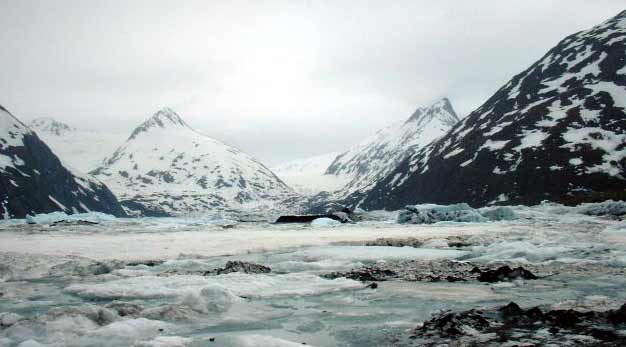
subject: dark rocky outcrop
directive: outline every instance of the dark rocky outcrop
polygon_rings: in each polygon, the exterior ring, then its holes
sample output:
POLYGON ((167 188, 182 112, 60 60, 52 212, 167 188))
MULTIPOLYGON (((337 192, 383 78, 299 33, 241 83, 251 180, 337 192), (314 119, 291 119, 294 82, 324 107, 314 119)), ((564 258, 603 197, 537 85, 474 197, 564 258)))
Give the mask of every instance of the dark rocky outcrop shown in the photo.
POLYGON ((316 219, 321 218, 327 218, 335 220, 340 222, 345 223, 349 222, 349 218, 336 214, 322 214, 318 215, 287 215, 281 216, 274 222, 278 224, 291 223, 310 223, 316 219))
POLYGON ((384 263, 366 266, 348 271, 343 271, 333 272, 323 275, 325 278, 335 278, 342 277, 365 282, 394 280, 411 281, 436 282, 448 282, 475 281, 493 283, 520 279, 533 280, 539 278, 531 272, 523 267, 519 267, 512 269, 507 265, 492 269, 488 269, 482 270, 473 264, 468 262, 449 261, 426 262, 412 261, 388 261, 384 263))
POLYGON ((210 275, 217 275, 226 274, 234 272, 239 272, 249 274, 270 273, 272 268, 259 264, 241 261, 228 261, 223 268, 218 268, 208 271, 204 273, 205 276, 210 275))
POLYGON ((626 336, 621 333, 625 326, 624 315, 626 311, 626 304, 615 310, 601 311, 580 311, 572 309, 559 309, 544 311, 538 307, 524 309, 513 302, 496 309, 453 312, 448 311, 437 314, 414 330, 409 339, 410 345, 429 346, 447 345, 452 342, 460 346, 532 346, 564 345, 587 346, 623 346, 626 342, 626 336))
POLYGON ((472 271, 472 273, 478 273, 478 281, 491 283, 495 282, 508 281, 518 279, 525 279, 534 280, 538 278, 531 272, 527 270, 522 267, 518 267, 512 270, 509 266, 503 266, 496 269, 490 269, 483 271, 476 267, 472 271))

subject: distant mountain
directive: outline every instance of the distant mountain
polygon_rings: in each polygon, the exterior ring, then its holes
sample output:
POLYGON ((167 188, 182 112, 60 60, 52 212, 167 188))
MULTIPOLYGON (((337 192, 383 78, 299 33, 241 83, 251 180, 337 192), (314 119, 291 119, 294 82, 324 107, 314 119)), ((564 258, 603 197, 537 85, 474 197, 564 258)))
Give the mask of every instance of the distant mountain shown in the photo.
MULTIPOLYGON (((65 166, 49 148, 32 130, 7 111, 4 107, 0 106, 0 217, 5 218, 23 218, 27 214, 46 213, 56 211, 63 211, 69 213, 95 211, 107 213, 119 216, 125 216, 124 211, 113 194, 109 191, 105 185, 91 177, 79 173, 65 166)), ((68 130, 64 126, 54 128, 60 132, 68 130)))
POLYGON ((32 120, 27 124, 31 129, 35 130, 39 133, 46 133, 54 135, 59 136, 75 131, 76 129, 70 126, 65 123, 58 121, 53 118, 47 117, 41 117, 32 120))
POLYGON ((325 173, 326 176, 341 178, 348 183, 336 191, 328 193, 323 193, 313 198, 311 202, 311 210, 317 212, 322 211, 334 205, 343 205, 350 202, 346 199, 350 196, 366 192, 374 186, 377 181, 395 169, 398 164, 407 156, 442 136, 457 123, 459 119, 450 102, 446 97, 427 106, 418 108, 406 121, 392 125, 379 131, 374 135, 340 155, 330 164, 325 173))
POLYGON ((270 170, 254 158, 238 150, 197 132, 190 127, 171 109, 165 107, 136 128, 124 144, 117 149, 93 174, 108 184, 119 197, 122 203, 131 214, 154 215, 179 215, 202 214, 211 211, 235 211, 285 208, 280 201, 294 197, 295 193, 270 170))
POLYGON ((346 201, 371 209, 396 209, 408 204, 428 202, 445 204, 463 202, 476 206, 491 204, 535 204, 545 199, 567 203, 612 198, 625 198, 626 132, 626 10, 608 21, 591 29, 567 37, 529 68, 513 78, 480 107, 458 124, 445 136, 407 158, 369 190, 355 193, 346 201))
POLYGON ((339 154, 335 152, 307 158, 295 160, 276 166, 271 168, 274 173, 296 191, 301 194, 309 196, 325 191, 334 191, 343 187, 349 180, 343 176, 325 174, 331 163, 336 159, 339 154))
POLYGON ((57 155, 66 163, 84 172, 88 172, 100 166, 104 158, 109 155, 127 138, 127 134, 98 130, 99 131, 75 128, 52 118, 46 117, 41 118, 37 118, 29 122, 28 126, 35 131, 40 138, 44 140, 57 155))

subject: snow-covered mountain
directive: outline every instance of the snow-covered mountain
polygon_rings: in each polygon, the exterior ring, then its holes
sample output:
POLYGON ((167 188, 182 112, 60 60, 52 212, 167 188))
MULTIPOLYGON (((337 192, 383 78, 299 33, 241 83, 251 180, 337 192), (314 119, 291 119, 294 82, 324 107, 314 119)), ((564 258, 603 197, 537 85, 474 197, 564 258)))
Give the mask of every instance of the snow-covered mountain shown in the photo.
POLYGON ((53 135, 60 136, 76 131, 76 129, 70 126, 65 123, 58 121, 53 118, 49 117, 40 117, 34 119, 27 124, 30 128, 38 132, 39 136, 44 133, 53 135))
POLYGON ((301 159, 294 160, 271 168, 274 173, 291 187, 299 193, 308 196, 316 194, 323 191, 334 191, 343 187, 349 180, 347 177, 338 175, 329 175, 325 174, 331 163, 336 159, 339 154, 338 151, 317 156, 301 159))
POLYGON ((49 147, 66 163, 84 172, 88 172, 100 166, 104 158, 112 153, 126 139, 128 135, 109 131, 79 129, 49 117, 35 118, 27 125, 36 132, 40 138, 44 140, 49 147))
MULTIPOLYGON (((7 111, 4 107, 0 106, 0 217, 5 218, 23 218, 26 214, 45 213, 56 211, 63 211, 69 213, 95 211, 113 214, 119 216, 125 216, 122 208, 115 197, 105 185, 91 177, 79 173, 64 165, 42 140, 38 138, 37 134, 7 111)), ((61 127, 56 130, 63 131, 68 130, 61 127)))
POLYGON ((404 122, 392 125, 379 131, 373 136, 367 139, 338 156, 328 168, 326 174, 338 176, 347 176, 353 178, 343 189, 352 192, 368 188, 379 177, 394 169, 398 162, 406 156, 409 151, 423 147, 444 134, 460 120, 446 97, 428 106, 419 108, 404 122))
POLYGON ((443 98, 427 106, 418 108, 406 121, 391 125, 379 131, 373 136, 367 139, 338 156, 327 168, 325 175, 342 179, 347 183, 336 191, 329 193, 323 193, 313 198, 310 204, 312 211, 322 211, 353 194, 366 192, 379 180, 393 170, 405 157, 442 136, 457 123, 459 120, 448 98, 443 98))
POLYGON ((364 193, 353 194, 345 202, 367 208, 397 209, 405 205, 424 202, 443 203, 467 202, 475 206, 497 203, 516 204, 535 204, 545 199, 568 203, 626 197, 626 184, 624 171, 626 161, 626 10, 615 17, 596 27, 567 37, 529 68, 513 78, 480 107, 458 124, 445 136, 406 159, 373 188, 364 193))
POLYGON ((200 214, 210 211, 233 211, 281 208, 281 200, 294 197, 294 192, 270 170, 254 158, 236 149, 197 132, 187 125, 175 112, 168 108, 164 108, 136 128, 125 143, 116 150, 93 174, 105 182, 116 193, 127 210, 133 214, 156 215, 179 215, 200 214))

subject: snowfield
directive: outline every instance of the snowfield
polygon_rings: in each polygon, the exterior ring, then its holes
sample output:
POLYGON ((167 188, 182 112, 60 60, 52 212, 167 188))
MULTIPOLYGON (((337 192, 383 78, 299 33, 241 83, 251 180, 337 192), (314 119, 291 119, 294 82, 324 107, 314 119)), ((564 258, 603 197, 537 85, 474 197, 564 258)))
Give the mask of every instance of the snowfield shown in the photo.
POLYGON ((553 204, 510 207, 517 219, 468 223, 397 224, 397 213, 368 213, 369 219, 354 224, 286 225, 205 218, 148 218, 124 219, 85 214, 72 217, 54 215, 34 217, 35 224, 26 224, 26 219, 0 222, 0 346, 293 346, 305 344, 316 346, 411 346, 410 331, 440 309, 492 308, 514 301, 524 307, 614 309, 625 302, 626 223, 614 216, 623 214, 626 204, 617 201, 571 208, 553 204), (529 268, 540 278, 488 283, 474 281, 423 281, 410 277, 424 272, 408 272, 409 277, 378 281, 335 274, 358 269, 399 265, 409 270, 412 266, 441 267, 448 271, 468 263, 487 268, 504 264, 529 268), (263 265, 270 268, 235 265, 251 263, 263 265))

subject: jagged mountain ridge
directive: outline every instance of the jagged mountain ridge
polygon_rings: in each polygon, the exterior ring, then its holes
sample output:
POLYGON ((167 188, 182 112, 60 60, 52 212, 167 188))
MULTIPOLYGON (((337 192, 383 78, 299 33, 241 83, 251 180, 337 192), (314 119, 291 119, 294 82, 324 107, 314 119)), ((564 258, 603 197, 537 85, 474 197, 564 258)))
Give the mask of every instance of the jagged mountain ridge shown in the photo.
POLYGON ((626 186, 624 175, 626 149, 626 10, 617 16, 596 27, 567 37, 529 68, 512 79, 480 107, 452 129, 447 135, 409 157, 367 192, 354 194, 343 202, 371 209, 396 209, 408 204, 424 202, 443 203, 467 202, 475 206, 500 203, 529 205, 538 203, 544 199, 569 203, 618 197, 623 199, 626 186))
POLYGON ((376 180, 395 168, 398 162, 406 156, 408 152, 424 146, 446 133, 452 126, 456 124, 459 120, 450 102, 446 97, 425 107, 418 108, 405 122, 392 125, 377 132, 374 136, 369 138, 338 156, 326 171, 326 175, 346 176, 352 178, 350 182, 342 188, 343 192, 353 192, 365 189, 373 184, 376 180))
POLYGON ((430 143, 447 132, 453 126, 458 123, 459 119, 450 102, 447 98, 442 98, 427 106, 419 107, 406 121, 394 124, 378 131, 375 135, 365 140, 338 156, 328 168, 325 174, 345 178, 347 182, 340 190, 332 192, 324 192, 312 198, 310 202, 310 208, 312 212, 319 212, 344 205, 346 198, 352 195, 368 191, 380 179, 392 171, 407 156, 430 143))
POLYGON ((118 216, 125 216, 123 209, 115 197, 105 185, 91 177, 79 173, 65 166, 43 141, 27 126, 15 117, 5 107, 0 106, 0 216, 5 219, 10 218, 23 218, 28 214, 47 213, 55 211, 63 211, 69 213, 96 211, 112 214, 118 216))
POLYGON ((124 143, 92 173, 111 186, 112 190, 119 196, 122 203, 131 213, 149 215, 177 215, 200 214, 209 211, 219 211, 269 209, 280 207, 280 201, 291 198, 296 194, 270 170, 254 158, 236 149, 197 132, 188 125, 171 109, 165 107, 136 128, 124 143))
POLYGON ((58 121, 53 118, 49 117, 40 117, 34 119, 27 124, 30 128, 40 133, 47 133, 52 134, 57 136, 61 136, 76 130, 76 128, 70 126, 64 122, 58 121))
POLYGON ((126 139, 128 135, 110 131, 81 129, 74 127, 50 117, 43 117, 34 119, 27 124, 65 163, 83 172, 88 172, 94 170, 102 164, 103 159, 117 149, 122 142, 126 139))

